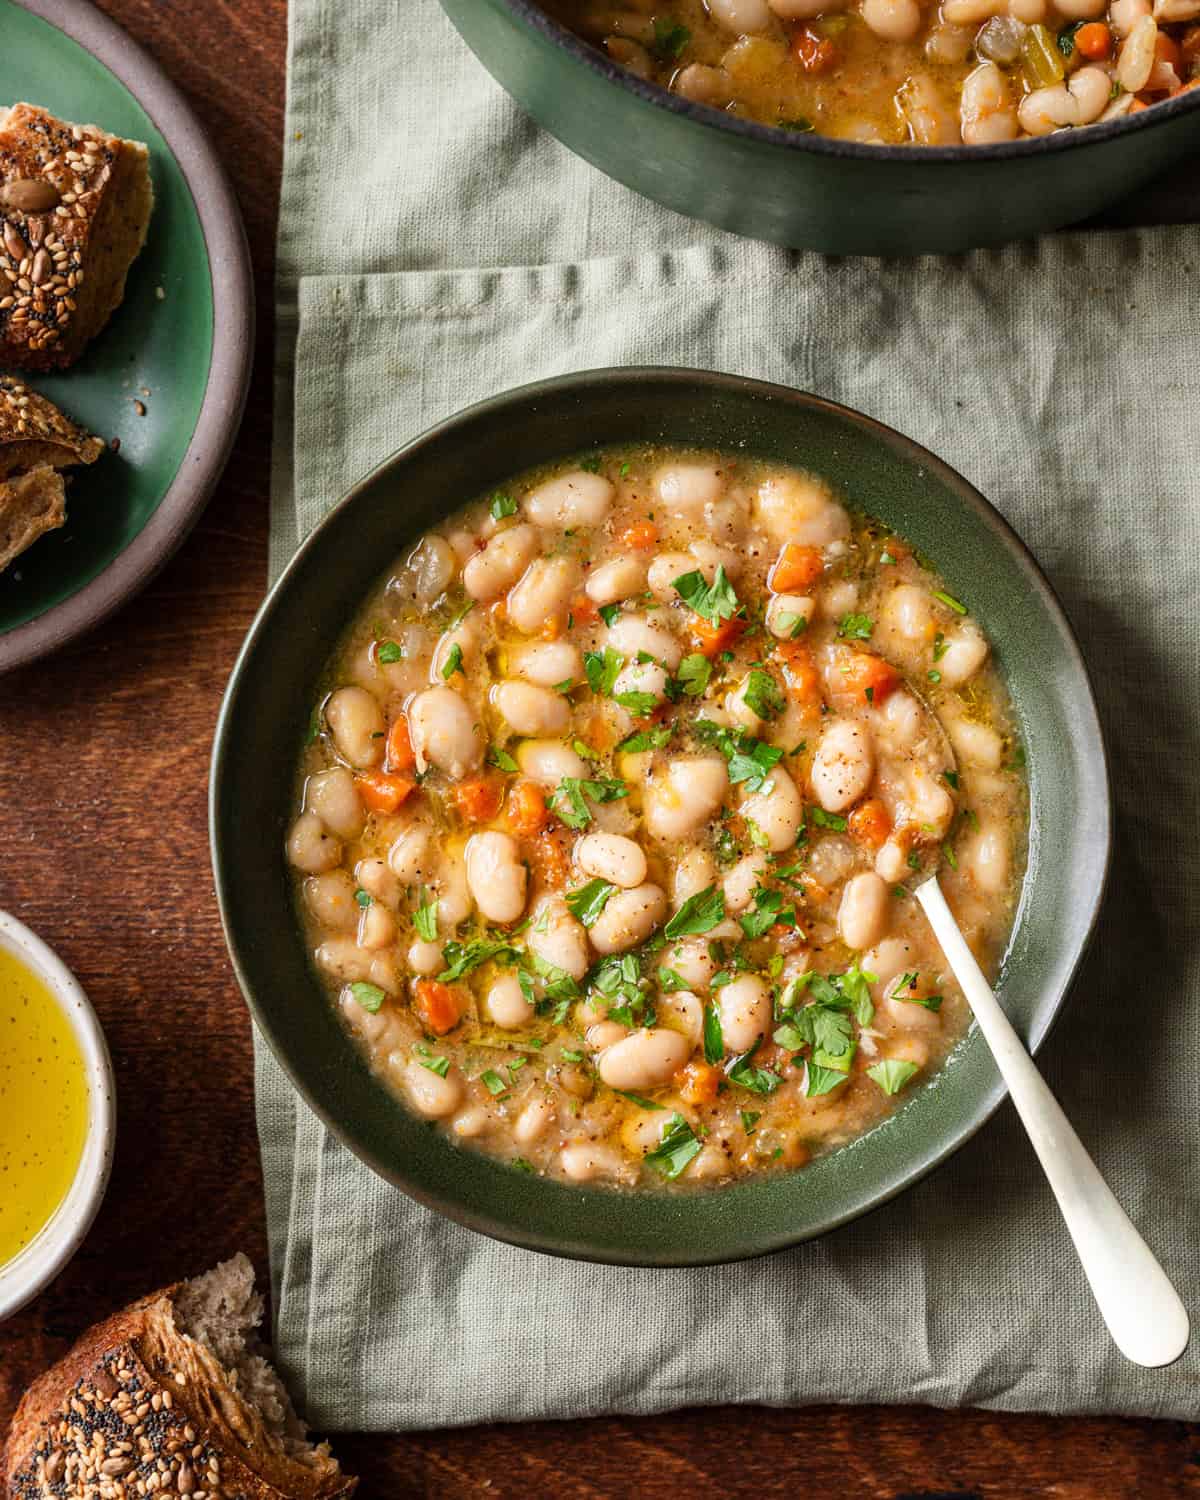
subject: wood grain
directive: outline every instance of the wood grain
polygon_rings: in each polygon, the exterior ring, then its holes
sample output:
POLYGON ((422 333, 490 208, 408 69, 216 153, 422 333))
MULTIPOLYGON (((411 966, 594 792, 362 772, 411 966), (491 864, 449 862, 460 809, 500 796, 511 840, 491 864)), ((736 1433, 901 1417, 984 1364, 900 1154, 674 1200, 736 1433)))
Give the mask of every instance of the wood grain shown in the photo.
MULTIPOLYGON (((260 345, 250 405, 232 464, 197 531, 154 584, 112 622, 64 654, 0 681, 0 902, 42 933, 80 977, 101 1016, 115 1057, 120 1097, 119 1142, 111 1191, 84 1249, 48 1292, 0 1329, 0 1434, 23 1387, 91 1321, 154 1286, 197 1271, 242 1246, 265 1271, 265 1233, 253 1115, 250 1029, 223 947, 207 852, 205 798, 212 731, 223 685, 265 584, 271 383, 271 272, 282 141, 286 20, 284 0, 102 0, 103 7, 153 53, 193 100, 235 180, 256 261, 260 345)), ((608 1419, 338 1440, 367 1496, 679 1500, 735 1496, 860 1496, 886 1500, 1163 1500, 1200 1496, 1200 1424, 1064 1419, 917 1408, 769 1410, 730 1407, 647 1419, 608 1419)))

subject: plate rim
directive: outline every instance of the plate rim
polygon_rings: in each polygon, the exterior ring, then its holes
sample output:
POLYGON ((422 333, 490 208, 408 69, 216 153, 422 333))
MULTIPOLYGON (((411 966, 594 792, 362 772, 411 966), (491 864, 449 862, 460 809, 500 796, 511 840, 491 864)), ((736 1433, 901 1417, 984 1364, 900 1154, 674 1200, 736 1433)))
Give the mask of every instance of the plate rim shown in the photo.
MULTIPOLYGON (((536 405, 540 399, 587 390, 598 384, 640 385, 644 380, 741 390, 852 420, 945 481, 1019 559, 1030 584, 1061 631, 1062 641, 1084 691, 1081 706, 1086 723, 1088 784, 1093 794, 1089 855, 1097 877, 1056 995, 1023 1039, 1033 1055, 1039 1053, 1066 1009, 1098 927, 1110 876, 1115 829, 1110 760, 1090 669, 1073 622, 1035 554, 998 507, 953 465, 900 429, 813 390, 704 367, 647 365, 590 367, 503 389, 441 418, 412 436, 346 489, 338 503, 312 527, 269 590, 246 633, 223 694, 214 734, 208 789, 210 859, 221 926, 231 966, 260 1041, 269 1050, 299 1102, 313 1112, 337 1141, 377 1175, 417 1202, 478 1233, 529 1251, 593 1263, 666 1269, 733 1263, 787 1250, 877 1211, 941 1168, 993 1118, 1008 1097, 1008 1089, 992 1062, 994 1077, 975 1102, 968 1123, 956 1125, 937 1148, 910 1162, 870 1204, 843 1208, 809 1229, 747 1236, 735 1253, 698 1246, 682 1251, 614 1251, 503 1223, 439 1190, 426 1188, 382 1156, 373 1144, 355 1137, 293 1060, 284 1033, 260 1003, 230 888, 229 851, 225 846, 223 797, 227 766, 237 751, 230 738, 247 670, 283 596, 312 553, 319 551, 335 518, 423 448, 496 409, 536 405)), ((609 1192, 575 1188, 571 1192, 596 1198, 609 1192)))
POLYGON ((172 154, 192 198, 204 240, 213 300, 212 351, 203 400, 190 439, 174 476, 144 526, 104 569, 74 594, 0 637, 0 674, 34 662, 84 635, 130 601, 172 557, 198 520, 223 473, 239 431, 249 390, 256 339, 254 286, 249 248, 242 216, 231 183, 192 106, 154 58, 121 27, 85 0, 12 0, 15 5, 48 22, 89 53, 130 92, 150 118, 172 154))

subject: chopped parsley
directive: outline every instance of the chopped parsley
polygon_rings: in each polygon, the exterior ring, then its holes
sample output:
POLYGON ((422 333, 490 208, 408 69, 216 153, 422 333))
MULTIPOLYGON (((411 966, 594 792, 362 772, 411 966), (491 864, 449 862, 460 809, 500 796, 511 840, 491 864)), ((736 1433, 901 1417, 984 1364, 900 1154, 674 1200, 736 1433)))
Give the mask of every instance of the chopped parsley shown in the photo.
POLYGON ((658 698, 656 694, 649 692, 637 690, 630 690, 614 694, 614 701, 619 705, 625 708, 636 718, 644 718, 653 713, 658 704, 658 698))
POLYGON ((508 1085, 494 1069, 487 1069, 480 1075, 480 1079, 492 1096, 498 1096, 506 1092, 508 1085))
POLYGON ((594 454, 581 459, 579 467, 586 472, 593 473, 599 473, 601 464, 600 457, 594 454))
POLYGON ((460 979, 484 963, 493 960, 502 963, 513 963, 522 956, 520 951, 504 940, 474 939, 464 944, 453 940, 445 944, 442 951, 447 968, 436 977, 441 982, 449 982, 460 979))
POLYGON ((839 832, 845 832, 848 826, 848 820, 840 815, 827 812, 819 806, 811 805, 808 809, 808 822, 814 825, 839 832))
POLYGON ((676 679, 681 686, 683 692, 689 696, 698 697, 702 695, 707 687, 712 673, 712 662, 700 653, 693 653, 684 657, 680 664, 676 679))
POLYGON ((705 1061, 711 1065, 720 1064, 724 1057, 724 1041, 720 1013, 716 1004, 710 1001, 704 1008, 703 1021, 703 1050, 705 1061))
POLYGON ((794 925, 795 918, 793 910, 783 911, 784 897, 782 893, 759 887, 754 890, 754 905, 752 909, 741 914, 737 920, 748 938, 753 939, 761 937, 776 923, 782 922, 786 925, 794 925))
POLYGON ((941 672, 936 669, 930 669, 927 673, 928 680, 935 685, 941 682, 942 678, 941 672))
POLYGON ((596 750, 589 746, 580 739, 577 738, 572 740, 572 747, 576 753, 583 759, 597 761, 603 759, 602 755, 596 750))
POLYGON ((738 612, 740 605, 735 592, 726 575, 723 565, 718 565, 712 585, 708 585, 700 571, 695 570, 679 576, 672 582, 676 591, 687 605, 697 614, 716 627, 722 620, 731 618, 738 612))
POLYGON ((871 637, 874 626, 873 620, 868 615, 851 613, 842 617, 838 627, 838 636, 846 639, 867 640, 871 637))
POLYGON ((933 597, 938 600, 959 615, 966 615, 968 611, 966 605, 946 592, 936 589, 933 593, 933 597))
POLYGON ((646 1154, 644 1161, 668 1180, 675 1180, 702 1149, 701 1143, 688 1123, 680 1114, 674 1113, 664 1126, 658 1146, 646 1154))
POLYGON ((659 989, 666 993, 689 990, 689 985, 676 970, 665 967, 658 967, 656 978, 659 989))
POLYGON ((377 1013, 381 1008, 386 997, 385 991, 377 985, 363 981, 356 981, 349 985, 351 994, 360 1007, 370 1013, 377 1013))
POLYGON ((1069 58, 1074 53, 1076 46, 1076 35, 1084 23, 1080 21, 1063 27, 1057 34, 1056 43, 1058 49, 1062 55, 1069 58))
POLYGON ((774 678, 766 671, 757 667, 751 669, 746 679, 742 695, 746 704, 760 719, 767 720, 775 718, 785 707, 785 698, 774 678))
POLYGON ((519 769, 517 761, 505 750, 497 746, 491 746, 487 752, 486 757, 487 762, 506 773, 515 773, 519 769))
POLYGON ((761 1112, 743 1110, 739 1112, 742 1125, 745 1132, 748 1136, 753 1134, 754 1128, 761 1116, 761 1112))
POLYGON ((602 879, 594 878, 581 887, 566 893, 565 900, 567 907, 585 928, 591 928, 598 919, 608 901, 616 891, 616 886, 602 879))
POLYGON ((616 748, 616 753, 634 753, 663 748, 671 738, 673 731, 672 724, 657 728, 638 731, 621 742, 616 748))
POLYGON ((616 602, 600 606, 598 612, 600 617, 606 626, 611 628, 614 622, 620 613, 620 604, 616 602))
POLYGON ((624 657, 610 646, 605 646, 601 652, 584 652, 584 667, 589 685, 594 693, 603 696, 611 696, 616 680, 624 663, 624 657))
POLYGON ((385 665, 393 664, 403 659, 405 653, 399 643, 391 639, 387 639, 378 643, 376 655, 379 663, 385 665))
POLYGON ((866 1069, 867 1074, 887 1095, 895 1095, 908 1083, 918 1070, 917 1065, 909 1061, 897 1059, 886 1059, 866 1069))
POLYGON ((684 936, 702 934, 717 926, 725 917, 725 903, 723 891, 714 885, 689 897, 668 921, 664 929, 665 938, 671 940, 684 936))
POLYGON ((934 638, 932 651, 934 662, 940 660, 944 655, 948 647, 943 632, 937 632, 934 638))
POLYGON ((794 639, 803 633, 808 627, 808 620, 804 614, 782 610, 775 615, 775 622, 779 632, 784 638, 794 639))
POLYGON ((691 33, 688 28, 667 18, 660 18, 655 19, 654 28, 654 40, 649 48, 659 60, 667 63, 678 61, 691 39, 691 33))
POLYGON ((444 664, 441 670, 441 675, 446 681, 462 668, 463 654, 461 646, 458 642, 453 642, 450 647, 444 664))
POLYGON ((959 778, 956 772, 947 770, 942 773, 945 780, 956 792, 959 788, 959 778))
POLYGON ((693 725, 693 732, 701 743, 715 746, 727 758, 729 779, 732 784, 744 783, 751 794, 760 790, 770 772, 783 757, 783 750, 766 744, 740 731, 729 730, 706 719, 697 719, 693 725))
POLYGON ((498 492, 491 498, 490 513, 494 519, 499 520, 514 515, 518 509, 516 500, 508 494, 498 492))
POLYGON ((449 1070, 451 1060, 445 1056, 430 1054, 425 1055, 418 1055, 417 1060, 419 1064, 440 1077, 445 1078, 449 1070))
POLYGON ((774 1092, 783 1081, 780 1075, 770 1068, 754 1068, 751 1060, 761 1044, 757 1040, 750 1049, 733 1060, 726 1068, 726 1074, 730 1081, 750 1091, 766 1096, 774 1092))
MULTIPOLYGON (((578 983, 569 972, 553 964, 534 952, 530 952, 529 957, 534 970, 545 982, 545 996, 547 1001, 564 1006, 562 1019, 565 1019, 565 1006, 572 1001, 580 998, 582 993, 578 983)), ((561 1024, 561 1020, 556 1016, 556 1020, 561 1024)))
POLYGON ((846 1073, 821 1066, 810 1060, 806 1066, 807 1079, 806 1090, 807 1097, 814 1097, 826 1094, 846 1081, 846 1073))
POLYGON ((619 1089, 615 1089, 612 1091, 629 1100, 641 1108, 653 1111, 661 1111, 666 1107, 635 1092, 619 1089))
POLYGON ((354 893, 356 904, 361 908, 368 908, 372 903, 372 897, 365 889, 359 888, 354 893))
POLYGON ((582 778, 564 777, 551 795, 550 804, 564 823, 576 830, 586 827, 593 819, 587 804, 587 799, 599 804, 608 803, 628 796, 630 790, 623 781, 613 778, 582 778))

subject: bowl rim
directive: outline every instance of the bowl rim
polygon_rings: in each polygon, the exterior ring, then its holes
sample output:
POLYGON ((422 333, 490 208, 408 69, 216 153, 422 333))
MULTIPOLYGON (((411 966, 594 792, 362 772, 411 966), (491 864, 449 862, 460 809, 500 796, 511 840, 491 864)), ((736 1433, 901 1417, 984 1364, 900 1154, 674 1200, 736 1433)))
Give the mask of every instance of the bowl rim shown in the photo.
POLYGON ((188 444, 173 477, 144 525, 115 558, 77 592, 0 636, 0 674, 28 664, 68 644, 103 622, 137 594, 172 557, 195 525, 221 477, 239 430, 249 390, 255 344, 255 299, 249 248, 242 217, 230 181, 191 105, 152 56, 100 10, 83 0, 13 0, 14 4, 49 23, 95 58, 133 97, 149 117, 174 158, 195 207, 206 250, 213 303, 212 347, 203 400, 188 444))
POLYGON ((706 128, 783 150, 847 159, 937 164, 1015 159, 1076 150, 1135 131, 1152 129, 1191 110, 1200 110, 1200 86, 1185 90, 1147 109, 1077 129, 1062 129, 1040 136, 984 145, 915 146, 911 143, 890 145, 855 142, 811 132, 795 132, 730 115, 711 106, 690 101, 621 67, 540 8, 535 0, 489 0, 509 10, 519 21, 614 86, 624 89, 643 102, 706 128))
MULTIPOLYGON (((492 412, 521 408, 574 389, 585 393, 597 384, 639 386, 652 381, 750 393, 822 411, 862 427, 947 484, 987 527, 1015 552, 1029 582, 1058 628, 1084 692, 1079 706, 1086 711, 1089 755, 1080 761, 1090 773, 1084 789, 1095 825, 1089 850, 1094 873, 1091 896, 1079 920, 1073 959, 1062 973, 1060 991, 1048 1013, 1041 1013, 1025 1041, 1036 1055, 1061 1016, 1099 921, 1112 858, 1113 818, 1110 766, 1091 676, 1069 617, 1032 552, 994 505, 959 472, 909 436, 845 404, 776 383, 723 372, 676 366, 611 366, 573 372, 510 388, 449 415, 413 437, 358 480, 305 537, 260 606, 241 646, 223 696, 215 731, 209 783, 209 833, 215 892, 228 954, 253 1022, 301 1100, 348 1150, 379 1176, 418 1202, 471 1229, 520 1248, 588 1262, 662 1268, 725 1264, 782 1251, 870 1214, 912 1187, 952 1157, 994 1116, 1009 1093, 999 1074, 978 1099, 967 1122, 949 1130, 937 1149, 914 1158, 866 1208, 850 1205, 812 1227, 755 1237, 751 1229, 736 1253, 693 1247, 644 1255, 603 1251, 534 1231, 524 1235, 478 1211, 426 1190, 365 1142, 356 1139, 290 1061, 286 1026, 276 1025, 252 989, 248 964, 237 937, 230 889, 232 856, 222 849, 221 788, 227 765, 238 755, 230 733, 242 676, 269 630, 280 600, 339 518, 392 469, 399 469, 413 456, 492 412)), ((607 1202, 613 1192, 572 1186, 565 1190, 607 1202)))
POLYGON ((45 1224, 14 1258, 0 1265, 0 1322, 5 1320, 43 1291, 76 1253, 91 1226, 105 1195, 111 1170, 116 1127, 115 1077, 107 1042, 96 1013, 80 983, 48 944, 11 913, 0 909, 0 948, 18 958, 42 981, 71 1026, 83 1058, 88 1092, 88 1118, 84 1145, 72 1184, 45 1224))

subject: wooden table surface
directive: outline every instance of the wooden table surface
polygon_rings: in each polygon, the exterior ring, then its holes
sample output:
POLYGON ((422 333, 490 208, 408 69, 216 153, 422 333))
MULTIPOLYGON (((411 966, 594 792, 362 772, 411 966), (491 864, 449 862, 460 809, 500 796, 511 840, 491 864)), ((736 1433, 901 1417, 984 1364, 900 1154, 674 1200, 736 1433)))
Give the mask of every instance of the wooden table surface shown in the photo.
MULTIPOLYGON (((257 368, 245 422, 231 466, 195 533, 155 583, 111 622, 65 653, 0 681, 0 902, 49 940, 83 982, 107 1032, 117 1071, 121 1122, 112 1186, 84 1249, 47 1292, 0 1329, 0 1437, 23 1387, 90 1322, 143 1292, 244 1248, 265 1274, 265 1227, 253 1113, 250 1023, 226 957, 212 888, 206 832, 206 784, 212 731, 224 683, 265 585, 271 397, 272 259, 283 131, 286 0, 103 0, 103 7, 153 53, 194 103, 234 179, 254 254, 259 311, 257 368)), ((644 1419, 614 1419, 338 1439, 342 1460, 364 1477, 363 1496, 523 1497, 717 1500, 724 1496, 883 1497, 893 1500, 1151 1500, 1200 1495, 1200 1424, 1064 1419, 920 1408, 815 1408, 787 1411, 727 1407, 644 1419)))

